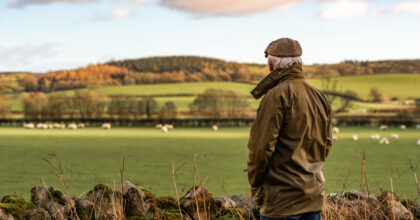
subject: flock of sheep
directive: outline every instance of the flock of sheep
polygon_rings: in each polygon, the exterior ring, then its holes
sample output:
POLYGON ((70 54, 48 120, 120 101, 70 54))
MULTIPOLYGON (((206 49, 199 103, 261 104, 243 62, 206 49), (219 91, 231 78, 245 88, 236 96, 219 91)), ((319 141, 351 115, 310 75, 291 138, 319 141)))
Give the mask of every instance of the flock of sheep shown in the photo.
MULTIPOLYGON (((66 128, 66 124, 52 123, 54 124, 46 123, 39 123, 35 125, 34 123, 24 123, 23 126, 24 128, 29 129, 35 129, 33 128, 42 129, 64 129, 66 128)), ((83 128, 85 128, 85 124, 83 123, 74 124, 76 123, 71 123, 67 125, 67 128, 73 130, 83 128)), ((102 124, 101 128, 104 129, 108 130, 111 129, 111 124, 109 123, 106 123, 102 124)))
MULTIPOLYGON (((38 123, 36 126, 37 129, 65 129, 66 125, 57 123, 50 124, 44 123, 38 123)), ((174 129, 174 126, 171 124, 156 124, 155 127, 159 129, 164 133, 168 133, 168 131, 174 129)), ((374 134, 370 136, 370 139, 379 140, 379 144, 389 144, 390 142, 388 138, 384 137, 381 140, 381 136, 378 134, 374 134)), ((67 125, 67 128, 73 130, 82 128, 86 127, 84 123, 80 123, 76 124, 75 123, 71 123, 67 125)), ((24 128, 29 129, 34 129, 36 124, 32 123, 24 123, 24 128)), ((100 127, 107 130, 111 129, 111 123, 105 123, 100 127)), ((391 139, 398 139, 400 135, 393 133, 389 135, 391 139)), ((358 140, 358 136, 354 134, 350 136, 350 140, 356 141, 358 140)), ((388 129, 388 126, 384 125, 380 125, 380 131, 384 131, 388 129)), ((340 131, 338 127, 333 127, 333 133, 337 135, 340 131)), ((213 124, 212 129, 214 131, 218 131, 218 126, 213 124)), ((402 131, 406 130, 406 126, 401 124, 400 129, 402 131)), ((339 137, 333 135, 331 140, 337 141, 339 137)), ((420 145, 420 140, 419 138, 416 145, 420 145)), ((417 125, 416 128, 420 130, 420 125, 417 125)))
MULTIPOLYGON (((46 123, 39 123, 35 125, 34 123, 25 123, 24 122, 23 127, 27 129, 35 129, 33 128, 42 129, 63 129, 67 128, 73 130, 82 128, 86 128, 84 123, 80 123, 76 124, 77 123, 69 123, 66 128, 66 124, 52 123, 54 124, 46 123)), ((160 129, 162 132, 166 133, 170 130, 174 129, 174 125, 170 124, 156 124, 156 128, 160 129)), ((102 124, 101 128, 107 130, 111 129, 111 124, 109 123, 105 123, 103 124, 102 124)), ((213 124, 212 128, 213 132, 218 130, 218 126, 213 124)))
MULTIPOLYGON (((171 124, 156 124, 155 127, 156 128, 160 129, 163 133, 168 133, 168 131, 174 129, 174 126, 171 124)), ((217 131, 218 130, 218 126, 217 125, 213 125, 212 128, 213 131, 217 131)))
MULTIPOLYGON (((381 140, 381 136, 378 134, 372 134, 370 137, 370 139, 379 140, 379 143, 382 144, 389 144, 390 142, 388 138, 384 137, 381 140)), ((399 137, 399 135, 395 133, 391 133, 390 136, 391 139, 398 139, 399 137)), ((356 141, 358 140, 358 136, 354 134, 350 136, 350 138, 351 140, 356 141)), ((386 125, 381 125, 379 129, 382 131, 384 131, 388 129, 388 126, 386 125)), ((333 129, 333 133, 337 135, 340 131, 338 127, 334 127, 333 129)), ((401 124, 400 129, 402 131, 406 130, 406 126, 401 124)), ((337 141, 338 139, 338 137, 334 135, 332 136, 332 140, 337 141)), ((417 145, 420 145, 420 139, 417 140, 417 145)), ((420 125, 417 125, 416 128, 419 129, 420 129, 420 125)))

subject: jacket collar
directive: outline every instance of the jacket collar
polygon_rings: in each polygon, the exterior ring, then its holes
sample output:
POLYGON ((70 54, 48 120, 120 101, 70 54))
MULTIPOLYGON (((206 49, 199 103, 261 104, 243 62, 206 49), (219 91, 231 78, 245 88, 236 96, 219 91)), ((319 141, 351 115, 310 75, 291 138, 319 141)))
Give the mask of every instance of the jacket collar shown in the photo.
POLYGON ((279 83, 287 80, 304 78, 301 64, 295 64, 289 68, 285 69, 278 68, 274 70, 270 73, 262 80, 259 82, 255 89, 251 91, 252 96, 256 99, 258 99, 279 83))

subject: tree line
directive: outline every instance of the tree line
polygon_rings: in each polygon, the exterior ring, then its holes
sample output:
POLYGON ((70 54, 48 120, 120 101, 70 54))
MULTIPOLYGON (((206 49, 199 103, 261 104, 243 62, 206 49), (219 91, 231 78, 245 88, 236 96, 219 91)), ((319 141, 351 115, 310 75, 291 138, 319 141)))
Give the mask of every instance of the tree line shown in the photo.
MULTIPOLYGON (((30 120, 56 120, 68 118, 90 119, 101 118, 108 118, 126 120, 133 120, 157 118, 162 119, 174 119, 178 117, 180 112, 173 101, 167 101, 161 105, 152 97, 120 96, 109 96, 90 91, 76 91, 73 96, 69 96, 62 93, 46 94, 42 92, 36 92, 26 93, 21 97, 23 106, 23 114, 25 119, 30 120)), ((249 103, 247 97, 239 95, 231 91, 219 90, 210 89, 198 95, 189 107, 191 110, 185 113, 191 117, 240 117, 245 115, 249 110, 249 103)), ((0 96, 0 118, 9 118, 11 111, 5 104, 5 99, 0 96)))

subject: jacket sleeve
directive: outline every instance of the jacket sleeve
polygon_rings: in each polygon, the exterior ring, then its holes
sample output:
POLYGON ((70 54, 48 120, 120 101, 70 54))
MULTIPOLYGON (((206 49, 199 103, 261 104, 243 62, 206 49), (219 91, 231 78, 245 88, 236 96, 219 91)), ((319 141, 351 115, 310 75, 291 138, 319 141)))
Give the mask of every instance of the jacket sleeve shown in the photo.
POLYGON ((332 111, 330 105, 329 108, 327 126, 327 136, 326 149, 326 153, 325 157, 327 157, 332 146, 333 141, 332 140, 332 122, 331 124, 332 118, 332 111))
POLYGON ((281 105, 281 101, 279 97, 275 95, 273 91, 269 91, 261 102, 257 112, 256 118, 251 129, 248 145, 249 152, 247 165, 248 177, 251 188, 261 187, 271 156, 275 150, 275 148, 283 120, 283 106, 281 105))

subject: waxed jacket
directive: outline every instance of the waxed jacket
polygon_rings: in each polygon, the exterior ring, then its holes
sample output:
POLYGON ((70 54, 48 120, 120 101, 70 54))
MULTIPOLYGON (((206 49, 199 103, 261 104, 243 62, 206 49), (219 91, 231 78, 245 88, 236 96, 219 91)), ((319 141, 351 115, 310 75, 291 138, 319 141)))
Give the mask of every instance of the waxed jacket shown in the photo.
POLYGON ((301 64, 295 64, 289 69, 277 69, 270 73, 277 81, 266 93, 260 103, 255 120, 251 129, 248 146, 249 152, 247 167, 249 182, 251 186, 251 192, 253 199, 260 208, 260 214, 266 217, 279 218, 310 212, 322 211, 323 207, 325 184, 322 168, 332 145, 331 130, 331 108, 324 94, 307 83, 304 78, 301 64))

